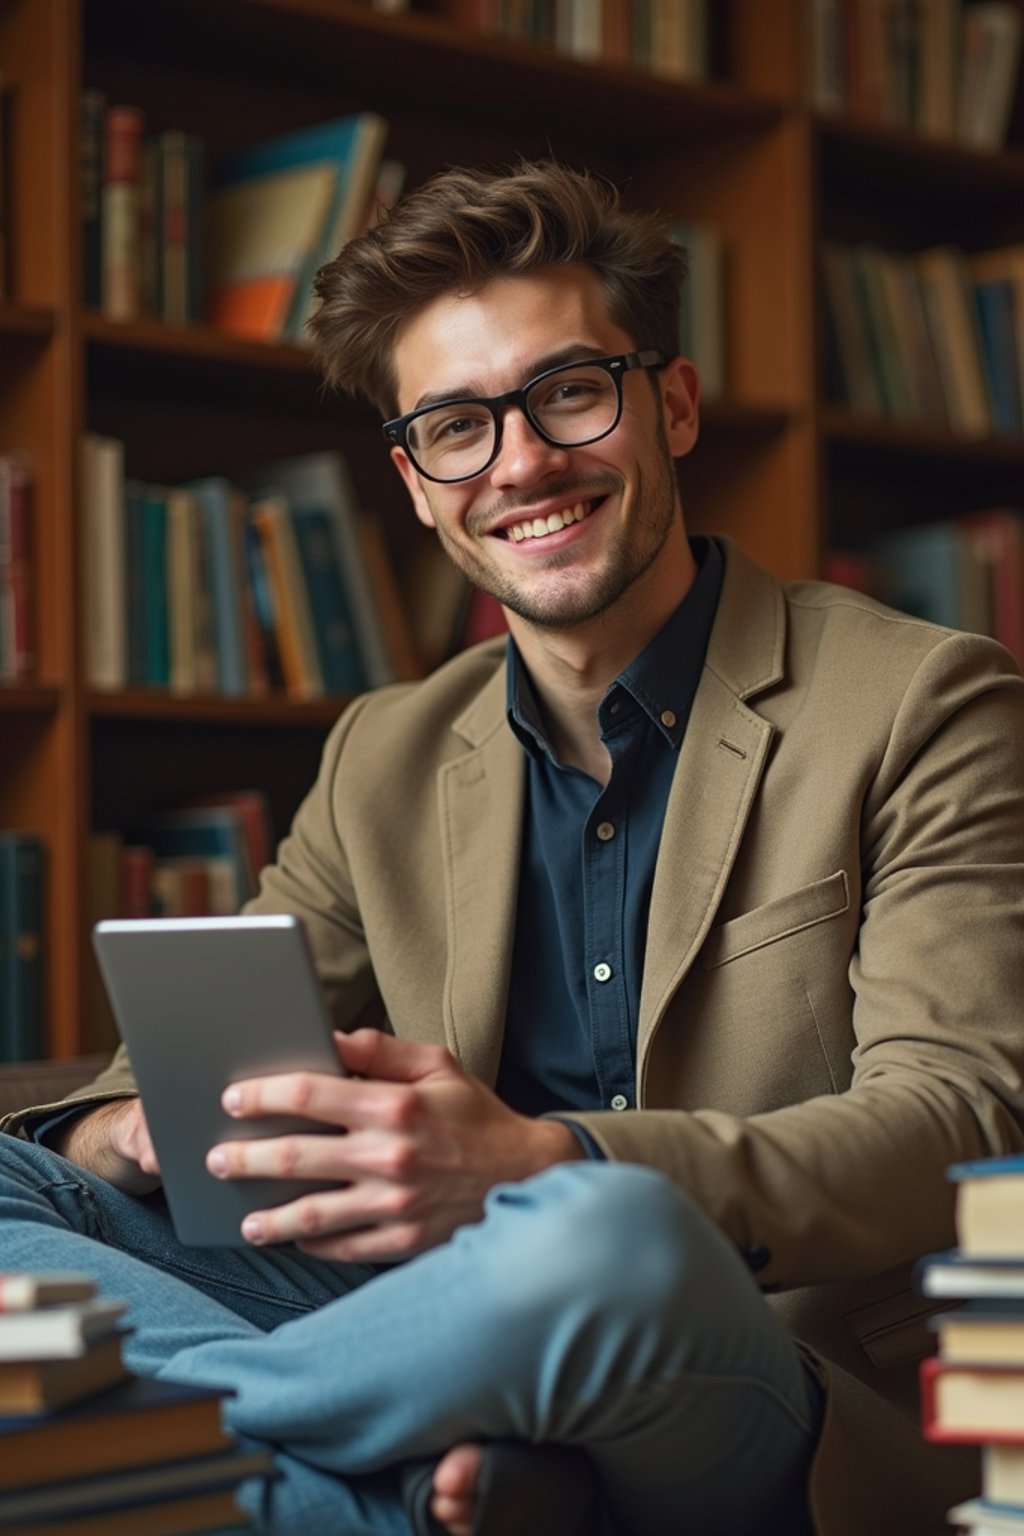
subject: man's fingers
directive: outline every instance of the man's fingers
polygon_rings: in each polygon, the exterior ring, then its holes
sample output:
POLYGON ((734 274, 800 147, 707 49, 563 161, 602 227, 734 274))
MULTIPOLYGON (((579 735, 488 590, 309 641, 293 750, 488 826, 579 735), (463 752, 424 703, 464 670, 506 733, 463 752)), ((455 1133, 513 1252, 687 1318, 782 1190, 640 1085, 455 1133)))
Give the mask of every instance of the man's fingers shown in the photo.
POLYGON ((237 1082, 228 1087, 222 1096, 223 1107, 233 1117, 246 1119, 275 1114, 289 1114, 340 1129, 375 1127, 398 1131, 409 1130, 418 1112, 417 1090, 403 1082, 378 1082, 349 1078, 337 1078, 315 1072, 298 1072, 237 1082))
POLYGON ((338 1033, 335 1038, 342 1061, 351 1072, 363 1077, 395 1082, 415 1082, 435 1073, 456 1067, 454 1059, 446 1048, 399 1039, 375 1029, 361 1029, 349 1034, 338 1033))

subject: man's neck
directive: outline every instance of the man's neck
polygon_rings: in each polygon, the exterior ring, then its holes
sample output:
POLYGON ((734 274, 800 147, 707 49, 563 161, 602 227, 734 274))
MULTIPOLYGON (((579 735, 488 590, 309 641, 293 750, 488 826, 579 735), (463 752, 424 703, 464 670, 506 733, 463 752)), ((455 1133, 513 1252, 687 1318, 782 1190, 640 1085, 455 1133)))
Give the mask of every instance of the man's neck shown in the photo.
POLYGON ((667 621, 691 587, 697 570, 690 556, 682 579, 655 602, 642 580, 607 613, 571 630, 542 629, 508 612, 508 625, 530 675, 548 738, 561 763, 579 768, 604 785, 611 772, 611 757, 601 740, 597 712, 601 700, 614 679, 642 652, 667 621))

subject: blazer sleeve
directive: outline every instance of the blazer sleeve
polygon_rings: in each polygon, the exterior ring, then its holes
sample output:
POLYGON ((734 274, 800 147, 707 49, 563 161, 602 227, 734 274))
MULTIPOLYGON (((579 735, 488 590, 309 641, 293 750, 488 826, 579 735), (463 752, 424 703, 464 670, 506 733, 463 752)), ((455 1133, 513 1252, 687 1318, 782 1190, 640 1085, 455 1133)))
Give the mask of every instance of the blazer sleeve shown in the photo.
MULTIPOLYGON (((883 755, 863 796, 860 830, 862 901, 859 935, 846 975, 835 979, 851 997, 849 1081, 836 1092, 743 1118, 708 1108, 577 1115, 608 1157, 656 1166, 687 1190, 749 1257, 762 1285, 771 1289, 877 1273, 953 1243, 953 1192, 944 1172, 955 1161, 1024 1150, 1024 683, 1001 648, 965 635, 949 635, 928 652, 913 675, 891 724, 883 755)), ((750 996, 752 1024, 759 1001, 750 996)))

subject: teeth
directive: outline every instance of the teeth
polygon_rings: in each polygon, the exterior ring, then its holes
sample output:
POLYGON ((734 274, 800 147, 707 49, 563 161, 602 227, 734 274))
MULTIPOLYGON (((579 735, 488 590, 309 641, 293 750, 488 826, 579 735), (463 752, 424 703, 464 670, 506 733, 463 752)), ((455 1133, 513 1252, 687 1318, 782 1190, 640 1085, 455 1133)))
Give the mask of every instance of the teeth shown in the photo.
POLYGON ((577 522, 583 521, 588 514, 586 505, 580 502, 559 512, 555 512, 544 518, 538 516, 522 523, 509 526, 506 530, 506 536, 517 543, 526 539, 541 538, 550 533, 554 533, 577 522))

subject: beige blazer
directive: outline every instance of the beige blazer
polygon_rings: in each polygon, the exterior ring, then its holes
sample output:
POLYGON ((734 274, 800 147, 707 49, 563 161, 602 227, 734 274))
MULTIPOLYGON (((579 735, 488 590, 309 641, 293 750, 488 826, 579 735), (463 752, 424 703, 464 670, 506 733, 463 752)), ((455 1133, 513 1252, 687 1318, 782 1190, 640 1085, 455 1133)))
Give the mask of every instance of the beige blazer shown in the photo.
MULTIPOLYGON (((928 1348, 927 1307, 911 1285, 912 1261, 955 1242, 948 1163, 1024 1147, 1024 683, 1000 646, 900 616, 854 593, 815 582, 781 584, 727 543, 724 589, 667 808, 651 906, 639 1022, 637 1110, 579 1116, 610 1157, 656 1166, 691 1193, 746 1255, 795 1336, 823 1362, 829 1385, 827 1420, 812 1479, 812 1506, 822 1536, 943 1531, 945 1509, 980 1486, 972 1454, 923 1444, 918 1426, 916 1361, 928 1348)), ((385 689, 358 699, 331 733, 320 773, 253 906, 305 917, 336 1017, 347 1028, 380 1003, 396 1035, 446 1044, 472 1072, 493 1083, 500 1054, 514 922, 524 783, 524 755, 506 725, 503 643, 493 641, 462 655, 421 684, 385 689)), ((82 1098, 125 1093, 131 1083, 121 1062, 82 1098)))

